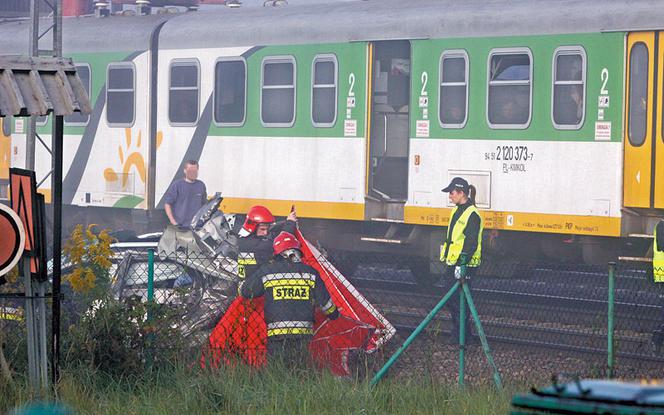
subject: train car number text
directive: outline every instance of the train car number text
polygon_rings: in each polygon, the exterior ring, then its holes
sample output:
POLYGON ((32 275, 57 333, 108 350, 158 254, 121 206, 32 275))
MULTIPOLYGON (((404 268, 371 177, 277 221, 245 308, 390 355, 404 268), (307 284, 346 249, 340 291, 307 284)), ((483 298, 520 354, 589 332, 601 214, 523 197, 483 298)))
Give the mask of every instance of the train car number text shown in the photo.
POLYGON ((527 146, 497 146, 494 152, 485 152, 485 160, 508 161, 531 161, 533 158, 533 153, 529 151, 527 146))

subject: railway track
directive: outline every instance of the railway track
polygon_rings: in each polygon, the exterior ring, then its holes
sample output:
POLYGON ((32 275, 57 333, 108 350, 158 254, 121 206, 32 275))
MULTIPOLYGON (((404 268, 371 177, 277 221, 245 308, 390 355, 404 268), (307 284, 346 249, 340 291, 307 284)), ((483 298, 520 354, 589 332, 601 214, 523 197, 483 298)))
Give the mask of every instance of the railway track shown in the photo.
MULTIPOLYGON (((539 269, 522 272, 509 278, 485 275, 472 279, 472 294, 489 341, 501 343, 596 354, 607 354, 607 287, 605 275, 571 270, 539 269)), ((658 304, 660 295, 648 287, 646 277, 635 272, 617 276, 615 308, 615 326, 614 335, 617 357, 657 362, 664 362, 664 355, 653 355, 650 340, 652 330, 658 325, 662 307, 658 304)), ((352 282, 370 301, 380 309, 397 329, 406 333, 414 329, 444 294, 442 287, 435 285, 426 287, 404 278, 404 271, 398 270, 386 278, 371 278, 365 273, 357 273, 352 282)), ((443 310, 428 327, 429 333, 449 335, 451 323, 448 313, 443 310)))

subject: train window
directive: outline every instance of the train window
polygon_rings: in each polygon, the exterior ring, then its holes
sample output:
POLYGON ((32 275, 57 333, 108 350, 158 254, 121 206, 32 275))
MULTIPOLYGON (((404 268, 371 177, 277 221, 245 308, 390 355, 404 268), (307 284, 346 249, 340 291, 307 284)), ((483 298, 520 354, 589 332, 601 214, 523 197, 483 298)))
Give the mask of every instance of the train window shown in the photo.
POLYGON ((133 63, 129 62, 121 62, 119 63, 113 63, 108 66, 107 77, 106 108, 106 115, 108 126, 117 127, 131 127, 135 119, 135 69, 133 63))
POLYGON ((214 119, 217 124, 228 126, 239 126, 243 125, 245 119, 246 105, 246 62, 240 58, 218 60, 215 69, 214 109, 214 119))
MULTIPOLYGON (((76 67, 77 73, 88 96, 90 95, 91 85, 91 75, 90 66, 86 64, 77 64, 76 67)), ((69 125, 86 126, 90 118, 89 114, 81 114, 80 112, 76 112, 72 114, 64 117, 64 122, 69 125)))
POLYGON ((169 120, 171 125, 180 126, 188 126, 195 125, 198 119, 199 111, 199 91, 200 81, 198 60, 176 60, 171 63, 169 73, 169 120))
POLYGON ((2 131, 3 135, 7 137, 12 135, 11 134, 12 117, 9 115, 2 119, 2 131))
POLYGON ((585 50, 580 47, 566 47, 555 50, 553 64, 552 118, 555 129, 579 129, 583 125, 585 110, 585 93, 586 59, 585 50))
POLYGON ((629 101, 628 138, 632 146, 641 146, 645 142, 647 126, 647 96, 649 63, 647 46, 642 42, 638 42, 633 45, 630 52, 629 75, 629 101))
POLYGON ((291 56, 283 57, 271 57, 263 59, 262 68, 261 97, 261 121, 264 126, 273 127, 289 127, 293 125, 295 117, 295 107, 296 103, 295 98, 296 89, 295 76, 295 59, 291 56))
POLYGON ((512 48, 508 49, 495 49, 491 51, 488 61, 488 85, 487 112, 489 127, 494 128, 503 128, 524 129, 528 127, 531 118, 532 96, 532 55, 529 49, 523 48, 512 48))
POLYGON ((466 52, 462 50, 458 51, 444 51, 441 57, 440 69, 439 110, 439 120, 442 128, 462 128, 466 125, 468 107, 467 103, 468 93, 468 56, 466 52))
POLYGON ((336 57, 333 55, 319 55, 313 60, 312 77, 312 96, 311 100, 312 110, 312 121, 314 126, 319 127, 331 127, 335 124, 337 113, 337 77, 338 69, 336 57))

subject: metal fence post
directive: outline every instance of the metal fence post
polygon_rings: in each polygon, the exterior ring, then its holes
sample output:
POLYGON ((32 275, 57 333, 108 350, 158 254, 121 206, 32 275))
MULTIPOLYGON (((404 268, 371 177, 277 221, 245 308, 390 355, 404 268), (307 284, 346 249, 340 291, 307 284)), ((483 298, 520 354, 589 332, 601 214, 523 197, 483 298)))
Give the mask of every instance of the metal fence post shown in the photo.
POLYGON ((463 289, 465 286, 465 278, 467 270, 465 265, 461 265, 459 272, 460 272, 459 279, 461 287, 459 291, 459 358, 459 378, 458 382, 460 387, 464 387, 465 367, 465 353, 466 333, 465 329, 466 313, 466 297, 463 289))
POLYGON ((402 345, 390 358, 386 363, 373 378, 370 383, 373 387, 384 376, 400 355, 424 329, 431 321, 440 310, 456 291, 459 287, 460 283, 457 281, 454 285, 434 308, 429 313, 425 318, 410 335, 402 345))
POLYGON ((479 316, 470 292, 469 286, 465 284, 462 287, 467 303, 476 327, 485 356, 493 371, 493 376, 495 384, 498 390, 502 390, 502 382, 499 373, 492 356, 484 330, 483 330, 479 316))
MULTIPOLYGON (((154 249, 150 248, 148 251, 148 265, 147 294, 147 298, 148 302, 152 302, 154 299, 154 249)), ((148 319, 151 320, 151 313, 148 309, 148 319)))
POLYGON ((608 267, 608 296, 607 325, 608 323, 607 332, 607 357, 608 361, 607 374, 607 378, 612 378, 614 373, 614 314, 615 292, 615 274, 616 262, 609 262, 608 267))
MULTIPOLYGON (((148 252, 147 298, 147 320, 150 325, 153 319, 154 285, 154 249, 150 248, 148 252)), ((151 329, 147 336, 147 348, 146 363, 149 369, 151 368, 153 363, 153 345, 154 335, 151 329)))

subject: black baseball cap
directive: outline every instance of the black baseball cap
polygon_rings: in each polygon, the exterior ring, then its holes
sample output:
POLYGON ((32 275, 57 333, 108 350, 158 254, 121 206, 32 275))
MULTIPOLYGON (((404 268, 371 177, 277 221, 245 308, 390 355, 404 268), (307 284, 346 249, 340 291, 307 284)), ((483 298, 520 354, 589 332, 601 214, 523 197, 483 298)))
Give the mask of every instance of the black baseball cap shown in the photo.
POLYGON ((442 192, 450 192, 453 190, 458 190, 463 192, 466 194, 468 194, 469 187, 469 183, 464 179, 460 177, 457 177, 453 178, 449 185, 443 189, 442 188, 442 192))

